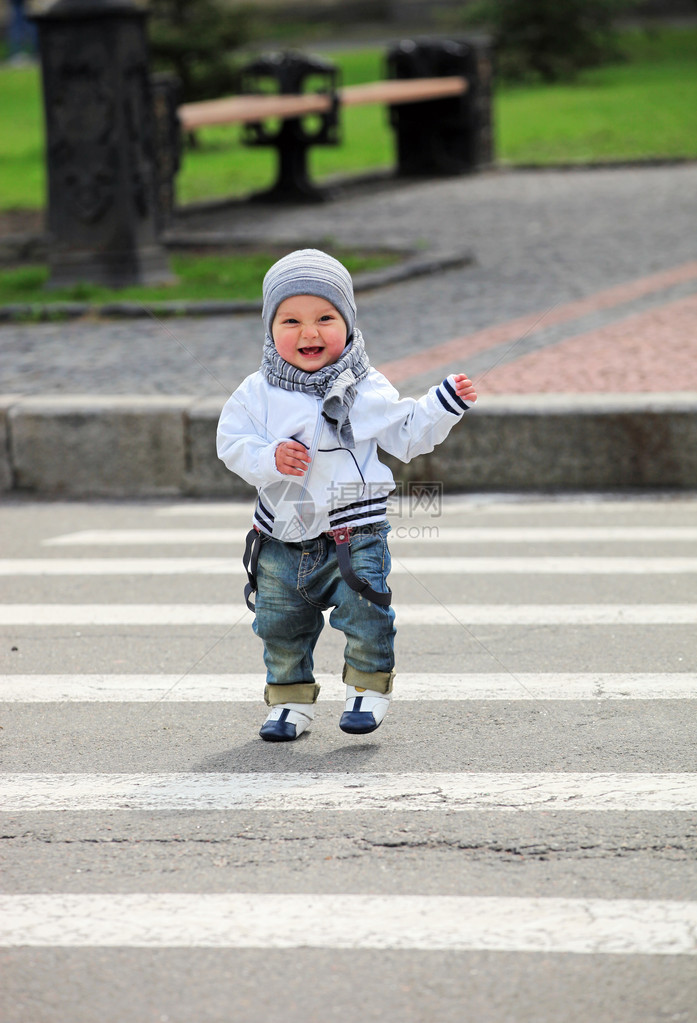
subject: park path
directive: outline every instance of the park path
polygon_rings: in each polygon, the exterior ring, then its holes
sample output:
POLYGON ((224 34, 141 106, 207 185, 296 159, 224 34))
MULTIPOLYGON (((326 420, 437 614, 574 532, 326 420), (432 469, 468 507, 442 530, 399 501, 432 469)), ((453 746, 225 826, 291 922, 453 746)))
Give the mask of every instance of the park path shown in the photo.
MULTIPOLYGON (((282 250, 310 244, 327 248, 392 246, 428 254, 470 252, 473 263, 359 294, 359 318, 373 364, 384 369, 404 393, 419 393, 441 374, 463 368, 480 383, 481 394, 697 391, 697 164, 674 165, 564 171, 491 172, 474 176, 349 191, 324 205, 283 208, 245 203, 181 216, 176 229, 221 237, 234 244, 277 245, 282 250)), ((0 328, 0 394, 179 394, 222 398, 260 364, 261 332, 258 312, 223 316, 161 320, 148 314, 132 320, 10 325, 0 328)))
POLYGON ((666 302, 659 295, 676 284, 697 287, 697 260, 672 269, 593 294, 582 300, 559 305, 440 344, 382 365, 381 370, 397 385, 432 370, 435 364, 449 366, 459 359, 466 363, 472 355, 484 355, 491 365, 478 373, 483 393, 631 393, 697 390, 697 294, 666 302), (601 328, 574 333, 573 325, 583 317, 604 310, 617 311, 618 319, 601 328), (659 293, 658 304, 645 312, 627 312, 637 300, 659 293), (549 341, 548 330, 550 326, 561 326, 570 337, 559 333, 549 341))

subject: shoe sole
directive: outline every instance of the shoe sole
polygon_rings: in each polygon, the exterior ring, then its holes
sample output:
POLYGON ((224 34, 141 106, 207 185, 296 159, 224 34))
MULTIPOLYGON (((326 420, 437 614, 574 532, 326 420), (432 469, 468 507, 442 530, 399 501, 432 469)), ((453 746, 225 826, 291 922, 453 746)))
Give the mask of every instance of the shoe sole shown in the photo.
POLYGON ((281 730, 273 730, 269 729, 265 731, 263 728, 259 731, 259 735, 264 741, 273 742, 286 742, 295 741, 298 737, 296 731, 295 725, 286 726, 281 730), (292 734, 289 732, 292 728, 292 734))
POLYGON ((368 714, 361 712, 349 712, 343 714, 339 724, 340 729, 346 733, 351 734, 369 734, 377 729, 382 722, 376 722, 372 713, 368 714), (368 717, 372 719, 372 724, 368 721, 360 720, 368 717))

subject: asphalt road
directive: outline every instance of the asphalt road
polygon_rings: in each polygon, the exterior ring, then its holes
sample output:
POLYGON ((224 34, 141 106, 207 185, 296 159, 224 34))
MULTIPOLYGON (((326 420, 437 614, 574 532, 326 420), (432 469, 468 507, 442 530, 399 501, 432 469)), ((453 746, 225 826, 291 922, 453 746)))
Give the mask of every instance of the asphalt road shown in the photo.
POLYGON ((342 637, 325 629, 315 665, 323 687, 315 724, 296 744, 269 746, 256 737, 263 717, 261 650, 241 601, 239 557, 250 508, 228 503, 35 503, 7 500, 0 509, 1 903, 2 1023, 352 1023, 356 1020, 410 1023, 561 1023, 692 1023, 697 1020, 697 799, 694 710, 697 691, 697 498, 528 500, 468 496, 393 517, 393 587, 398 618, 398 669, 394 705, 379 732, 356 740, 340 732, 342 637))

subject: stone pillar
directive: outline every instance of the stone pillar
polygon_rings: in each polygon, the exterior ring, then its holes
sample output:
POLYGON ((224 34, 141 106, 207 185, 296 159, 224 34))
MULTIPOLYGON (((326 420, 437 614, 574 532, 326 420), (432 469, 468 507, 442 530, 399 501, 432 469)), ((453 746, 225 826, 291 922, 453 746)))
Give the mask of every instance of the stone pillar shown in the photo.
POLYGON ((36 0, 31 11, 38 26, 46 125, 50 286, 57 287, 85 281, 115 288, 173 280, 157 235, 158 226, 152 100, 145 27, 146 3, 142 0, 36 0))

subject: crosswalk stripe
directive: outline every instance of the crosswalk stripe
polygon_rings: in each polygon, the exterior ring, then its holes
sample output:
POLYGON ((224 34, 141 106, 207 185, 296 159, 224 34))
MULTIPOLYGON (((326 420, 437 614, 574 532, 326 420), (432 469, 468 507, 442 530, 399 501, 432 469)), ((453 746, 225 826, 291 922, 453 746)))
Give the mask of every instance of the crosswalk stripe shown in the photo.
POLYGON ((4 559, 0 559, 0 576, 66 576, 175 575, 243 575, 244 571, 241 559, 215 558, 122 558, 4 559))
MULTIPOLYGON (((400 701, 500 701, 545 700, 580 701, 607 700, 697 700, 697 673, 646 674, 608 673, 566 674, 562 673, 468 674, 421 673, 398 673, 395 685, 395 697, 400 701)), ((0 702, 219 702, 261 702, 265 680, 264 674, 214 675, 141 674, 129 675, 80 675, 60 674, 9 675, 0 675, 0 702)), ((316 680, 322 687, 321 701, 344 700, 344 688, 336 674, 316 674, 316 680)))
MULTIPOLYGON (((440 524, 441 519, 435 518, 427 523, 413 524, 395 524, 390 535, 390 543, 425 541, 439 543, 542 543, 610 542, 615 543, 642 542, 697 542, 697 527, 680 526, 672 527, 633 527, 621 526, 599 527, 447 527, 440 524)), ((46 546, 114 546, 206 544, 242 544, 248 530, 243 528, 135 529, 100 529, 88 530, 51 537, 41 541, 46 546)))
POLYGON ((192 501, 154 509, 155 516, 164 518, 193 516, 198 517, 223 517, 227 519, 240 518, 243 523, 248 523, 252 516, 254 505, 253 501, 246 503, 240 501, 228 502, 209 502, 201 500, 192 501))
MULTIPOLYGON (((474 626, 483 625, 516 626, 576 625, 582 626, 623 625, 697 625, 697 604, 626 604, 510 605, 434 604, 405 604, 398 607, 398 620, 401 625, 426 626, 474 626)), ((253 614, 239 605, 204 604, 0 604, 0 626, 227 626, 248 625, 253 614)))
POLYGON ((664 812, 697 810, 697 773, 428 773, 406 772, 397 774, 345 773, 153 773, 137 774, 53 774, 25 773, 0 775, 3 811, 12 812, 40 811, 193 810, 332 811, 513 811, 543 808, 547 811, 635 811, 664 812))
MULTIPOLYGON (((697 557, 668 557, 664 558, 608 557, 481 557, 466 557, 394 557, 392 564, 392 575, 449 574, 466 574, 470 576, 481 574, 570 575, 618 575, 697 574, 697 557)), ((0 559, 0 577, 158 575, 243 575, 244 571, 240 558, 100 558, 0 559)))
POLYGON ((464 951, 473 950, 584 954, 697 955, 697 902, 550 898, 346 894, 224 893, 184 893, 70 894, 0 895, 0 945, 4 947, 137 947, 318 948, 464 951))
MULTIPOLYGON (((560 494, 536 501, 515 493, 490 495, 480 493, 443 495, 439 500, 439 507, 443 516, 455 513, 515 515, 526 514, 560 516, 591 513, 594 517, 620 513, 624 516, 653 514, 664 515, 668 506, 665 500, 642 497, 639 501, 608 498, 602 495, 570 496, 560 494)), ((194 500, 154 509, 154 516, 164 518, 212 517, 232 519, 241 516, 243 523, 250 520, 254 503, 194 500)), ((397 507, 401 505, 407 514, 417 518, 424 513, 422 496, 412 493, 408 489, 400 495, 396 493, 388 499, 397 507)), ((694 499, 688 496, 678 501, 671 499, 670 506, 694 509, 694 499)))

